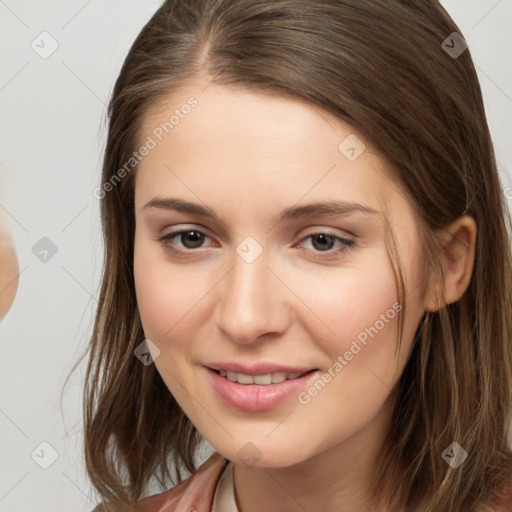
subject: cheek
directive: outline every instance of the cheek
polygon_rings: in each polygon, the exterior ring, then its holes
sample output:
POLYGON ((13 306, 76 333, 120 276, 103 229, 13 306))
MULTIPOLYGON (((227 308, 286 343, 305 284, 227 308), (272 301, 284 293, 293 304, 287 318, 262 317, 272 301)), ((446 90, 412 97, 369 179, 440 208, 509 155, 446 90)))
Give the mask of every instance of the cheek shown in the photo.
POLYGON ((314 389, 305 390, 300 399, 303 404, 313 403, 318 410, 328 410, 334 403, 343 404, 346 414, 340 410, 336 415, 338 427, 340 421, 347 426, 357 427, 358 422, 364 423, 381 407, 399 376, 403 367, 409 344, 404 337, 401 359, 396 363, 395 352, 397 341, 399 313, 404 307, 399 302, 395 274, 385 252, 376 251, 370 260, 356 267, 341 269, 336 275, 331 271, 328 278, 312 274, 303 278, 299 294, 316 315, 306 315, 310 319, 306 327, 315 343, 326 356, 322 360, 324 364, 322 369, 329 374, 324 377, 329 381, 325 386, 320 382, 314 383, 314 389))
POLYGON ((394 272, 385 255, 381 259, 375 258, 374 263, 351 269, 329 280, 324 279, 318 281, 311 279, 303 284, 304 303, 312 304, 315 314, 324 321, 325 326, 316 318, 308 324, 308 328, 316 343, 327 356, 325 360, 324 375, 298 396, 300 405, 299 411, 305 432, 317 428, 318 413, 325 419, 324 428, 330 433, 324 440, 325 448, 351 435, 372 419, 381 408, 390 394, 394 384, 399 376, 404 360, 395 365, 395 350, 397 339, 399 313, 402 308, 398 301, 398 294, 394 272))
POLYGON ((384 254, 379 258, 374 255, 373 263, 366 262, 355 268, 345 268, 336 273, 322 274, 303 276, 298 294, 311 309, 314 314, 316 327, 314 329, 319 343, 323 345, 326 352, 330 354, 337 354, 350 348, 351 341, 357 339, 364 340, 366 329, 376 325, 386 338, 395 317, 398 300, 396 281, 392 268, 384 254))
POLYGON ((199 267, 192 265, 179 267, 170 263, 166 257, 163 249, 149 248, 147 243, 143 242, 139 245, 136 240, 134 258, 134 272, 137 301, 144 331, 146 336, 159 346, 160 350, 165 350, 168 346, 167 340, 173 340, 173 345, 176 345, 176 341, 182 339, 186 342, 186 337, 179 335, 193 327, 192 323, 197 325, 197 318, 193 316, 198 310, 197 306, 207 300, 207 294, 210 287, 207 275, 203 275, 199 267))

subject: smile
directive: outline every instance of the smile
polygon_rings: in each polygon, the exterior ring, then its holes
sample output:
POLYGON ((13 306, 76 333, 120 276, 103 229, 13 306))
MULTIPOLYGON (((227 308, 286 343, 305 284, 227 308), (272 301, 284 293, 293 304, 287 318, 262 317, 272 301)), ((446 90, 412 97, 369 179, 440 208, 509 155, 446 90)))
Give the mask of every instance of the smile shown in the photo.
POLYGON ((254 384, 266 386, 268 385, 280 383, 286 380, 293 380, 299 378, 309 372, 300 373, 298 372, 292 373, 278 372, 256 375, 252 375, 223 370, 217 370, 216 373, 232 382, 237 382, 246 385, 254 384))
POLYGON ((210 384, 218 397, 227 405, 233 408, 254 413, 275 408, 294 398, 318 377, 319 371, 315 369, 301 373, 297 372, 275 372, 251 375, 227 370, 219 370, 205 367, 210 384))

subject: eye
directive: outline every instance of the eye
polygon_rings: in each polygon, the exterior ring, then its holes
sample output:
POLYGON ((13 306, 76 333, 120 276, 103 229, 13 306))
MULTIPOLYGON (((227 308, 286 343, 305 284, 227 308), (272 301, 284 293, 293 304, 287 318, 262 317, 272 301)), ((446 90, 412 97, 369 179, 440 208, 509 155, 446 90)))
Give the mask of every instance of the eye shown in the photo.
POLYGON ((313 233, 303 238, 300 245, 302 245, 305 240, 311 240, 311 244, 315 252, 326 252, 333 253, 342 252, 352 248, 355 244, 354 240, 323 232, 316 233, 313 233), (339 245, 337 249, 333 249, 333 247, 338 241, 339 245))
POLYGON ((200 231, 192 229, 178 231, 172 232, 161 237, 160 240, 163 246, 173 252, 185 252, 200 248, 204 240, 209 237, 200 231), (176 238, 181 242, 182 246, 175 247, 176 243, 172 241, 176 238))

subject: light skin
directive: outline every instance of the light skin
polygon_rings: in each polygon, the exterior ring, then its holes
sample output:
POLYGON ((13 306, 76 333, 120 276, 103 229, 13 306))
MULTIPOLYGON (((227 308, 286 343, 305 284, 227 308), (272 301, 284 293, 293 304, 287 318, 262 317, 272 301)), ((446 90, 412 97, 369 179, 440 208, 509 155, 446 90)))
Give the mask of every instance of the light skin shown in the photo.
POLYGON ((19 266, 13 243, 9 233, 5 226, 0 225, 0 320, 7 315, 14 301, 17 292, 19 281, 19 266))
POLYGON ((416 213, 406 195, 390 177, 385 162, 353 128, 320 109, 293 99, 211 84, 200 78, 174 91, 145 119, 141 140, 193 95, 199 104, 140 162, 135 183, 136 227, 134 265, 137 298, 145 335, 161 350, 155 364, 167 386, 196 428, 218 452, 234 462, 235 495, 239 510, 277 512, 311 510, 355 512, 365 510, 376 454, 389 426, 395 394, 393 390, 409 357, 413 336, 425 311, 437 309, 439 303, 457 301, 468 285, 472 269, 476 228, 473 220, 465 215, 443 232, 445 284, 440 298, 422 272, 416 213), (213 361, 273 362, 328 370, 365 328, 371 326, 399 300, 396 281, 385 244, 384 205, 395 233, 405 281, 406 312, 401 350, 395 361, 397 315, 306 405, 300 403, 295 396, 279 407, 256 413, 239 410, 224 403, 211 386, 204 365, 213 361), (355 211, 278 220, 285 208, 333 200, 357 203, 373 209, 378 213, 355 211), (212 210, 219 219, 147 205, 151 200, 171 197, 191 202, 212 210), (368 148, 352 163, 337 147, 350 134, 356 134, 368 148), (235 250, 250 235, 264 251, 253 263, 247 263, 235 250), (249 442, 257 448, 257 460, 247 466, 239 459, 249 442), (200 231, 204 238, 176 235, 165 247, 159 239, 179 230, 200 231), (336 239, 320 239, 322 233, 354 241, 351 247, 336 239), (168 245, 184 252, 176 257, 168 245))

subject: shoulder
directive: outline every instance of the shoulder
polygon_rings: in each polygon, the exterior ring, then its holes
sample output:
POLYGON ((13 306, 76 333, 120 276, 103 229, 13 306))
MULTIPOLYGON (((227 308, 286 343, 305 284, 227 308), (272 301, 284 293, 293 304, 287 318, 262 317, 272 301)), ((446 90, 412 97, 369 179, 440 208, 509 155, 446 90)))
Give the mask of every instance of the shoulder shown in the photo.
MULTIPOLYGON (((212 505, 217 483, 228 461, 228 460, 215 451, 198 469, 196 473, 190 476, 179 484, 169 490, 145 498, 137 502, 131 510, 126 512, 172 512, 176 509, 181 510, 185 510, 194 509, 204 511, 210 511, 212 505)), ((91 512, 110 512, 105 503, 101 503, 91 512)))

